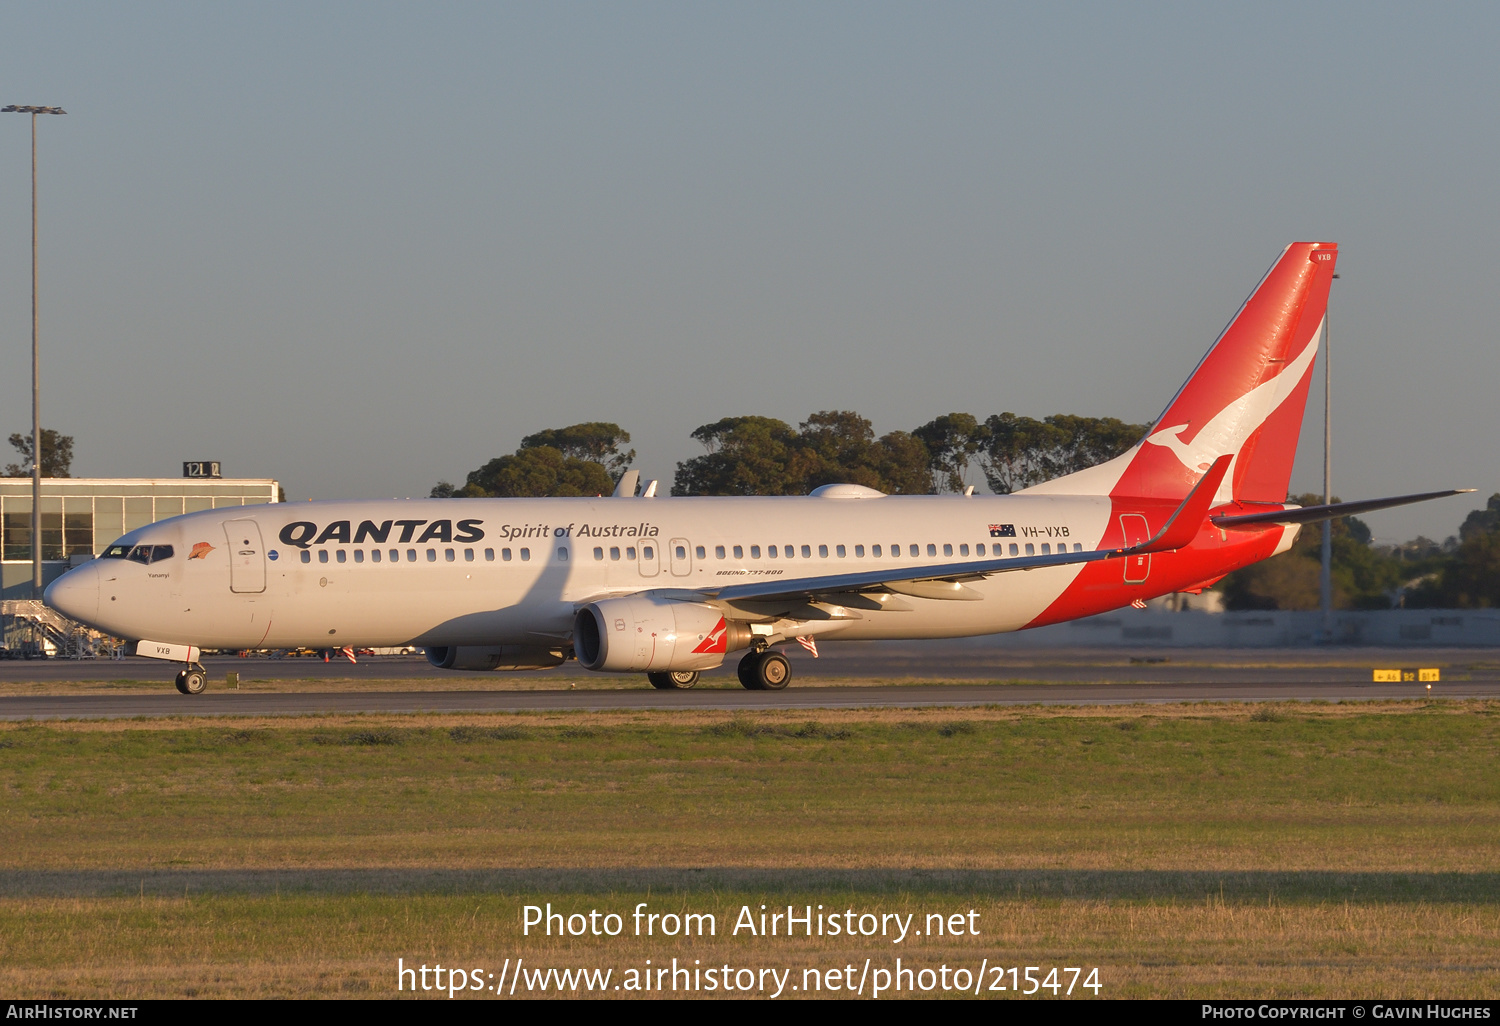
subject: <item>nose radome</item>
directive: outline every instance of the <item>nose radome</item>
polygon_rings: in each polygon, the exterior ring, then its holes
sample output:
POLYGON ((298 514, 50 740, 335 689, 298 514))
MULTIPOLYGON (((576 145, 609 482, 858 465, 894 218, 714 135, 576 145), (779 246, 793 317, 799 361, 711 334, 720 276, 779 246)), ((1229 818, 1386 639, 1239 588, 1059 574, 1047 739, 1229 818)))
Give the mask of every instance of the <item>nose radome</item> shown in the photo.
POLYGON ((92 624, 97 620, 100 589, 98 567, 90 563, 68 571, 46 588, 43 598, 45 604, 73 620, 92 624))

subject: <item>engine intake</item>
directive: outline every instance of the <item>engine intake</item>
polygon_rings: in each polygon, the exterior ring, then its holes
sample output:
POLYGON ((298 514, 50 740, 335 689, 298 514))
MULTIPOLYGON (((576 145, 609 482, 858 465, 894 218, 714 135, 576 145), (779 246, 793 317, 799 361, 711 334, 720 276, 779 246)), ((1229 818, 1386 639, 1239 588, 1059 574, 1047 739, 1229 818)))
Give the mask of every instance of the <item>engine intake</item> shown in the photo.
POLYGON ((574 649, 581 666, 593 671, 654 671, 711 669, 721 664, 727 652, 749 647, 752 638, 747 625, 726 620, 718 609, 700 602, 666 600, 642 594, 598 601, 579 609, 575 616, 574 649))
POLYGON ((564 651, 557 648, 542 648, 508 645, 504 646, 443 646, 426 648, 426 656, 430 664, 441 669, 491 671, 518 671, 551 668, 561 664, 565 657, 564 651))

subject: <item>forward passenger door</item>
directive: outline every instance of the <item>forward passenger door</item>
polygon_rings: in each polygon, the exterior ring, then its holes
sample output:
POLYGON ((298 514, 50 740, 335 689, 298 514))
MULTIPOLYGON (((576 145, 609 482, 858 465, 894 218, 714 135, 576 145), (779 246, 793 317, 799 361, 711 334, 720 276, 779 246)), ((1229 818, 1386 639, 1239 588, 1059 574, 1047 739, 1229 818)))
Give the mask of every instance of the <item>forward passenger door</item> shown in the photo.
POLYGON ((263 593, 266 587, 265 555, 258 523, 251 519, 238 519, 225 522, 224 527, 230 555, 230 590, 236 593, 263 593))

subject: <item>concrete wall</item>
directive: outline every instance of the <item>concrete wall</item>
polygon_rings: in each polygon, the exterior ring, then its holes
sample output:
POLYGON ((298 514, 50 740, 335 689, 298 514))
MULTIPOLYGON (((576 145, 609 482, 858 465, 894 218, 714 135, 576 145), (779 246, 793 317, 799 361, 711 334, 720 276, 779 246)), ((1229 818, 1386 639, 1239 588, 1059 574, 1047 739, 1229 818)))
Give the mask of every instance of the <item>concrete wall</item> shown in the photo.
MULTIPOLYGON (((1142 610, 1128 608, 1080 620, 986 639, 986 643, 1008 648, 1131 647, 1293 648, 1318 646, 1322 628, 1322 615, 1318 612, 1208 612, 1197 610, 1174 611, 1159 605, 1142 610)), ((1332 644, 1349 646, 1432 647, 1477 647, 1500 646, 1500 610, 1401 610, 1333 613, 1332 644)))

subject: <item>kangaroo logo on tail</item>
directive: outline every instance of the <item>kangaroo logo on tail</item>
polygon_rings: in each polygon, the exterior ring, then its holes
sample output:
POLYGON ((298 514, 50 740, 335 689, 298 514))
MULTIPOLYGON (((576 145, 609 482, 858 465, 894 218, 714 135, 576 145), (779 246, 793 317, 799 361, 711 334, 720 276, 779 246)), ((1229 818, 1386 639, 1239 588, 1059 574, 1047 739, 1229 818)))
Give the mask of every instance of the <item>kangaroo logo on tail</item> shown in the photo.
MULTIPOLYGON (((1316 358, 1322 327, 1321 321, 1312 339, 1299 355, 1278 374, 1257 386, 1236 401, 1224 407, 1187 441, 1182 436, 1191 429, 1192 424, 1181 424, 1154 432, 1145 438, 1145 443, 1168 449, 1192 474, 1204 473, 1220 455, 1234 453, 1236 463, 1243 445, 1295 391, 1316 358)), ((1215 503, 1231 501, 1235 467, 1233 463, 1215 498, 1215 503)))

